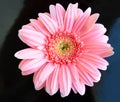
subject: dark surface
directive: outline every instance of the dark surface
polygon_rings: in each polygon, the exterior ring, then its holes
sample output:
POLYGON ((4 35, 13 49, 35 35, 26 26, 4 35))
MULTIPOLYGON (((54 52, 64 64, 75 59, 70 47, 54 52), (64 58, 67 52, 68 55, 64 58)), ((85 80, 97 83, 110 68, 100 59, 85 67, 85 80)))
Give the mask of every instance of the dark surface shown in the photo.
MULTIPOLYGON (((6 38, 1 49, 0 56, 0 102, 48 102, 46 101, 55 102, 94 102, 94 98, 96 97, 96 94, 93 94, 90 87, 87 87, 87 90, 85 95, 83 96, 78 95, 80 94, 74 94, 72 91, 71 93, 68 97, 64 98, 61 98, 59 92, 55 95, 53 96, 49 96, 43 89, 39 91, 35 91, 34 88, 34 86, 32 80, 32 75, 26 76, 22 76, 20 70, 18 70, 18 68, 19 60, 18 60, 14 57, 14 53, 19 50, 28 47, 20 41, 17 35, 18 34, 18 30, 22 27, 21 26, 28 23, 30 18, 37 18, 39 12, 48 12, 48 8, 50 4, 54 4, 58 2, 62 4, 66 9, 69 3, 70 2, 74 3, 78 2, 79 3, 79 7, 84 10, 88 7, 91 6, 93 11, 92 10, 93 13, 98 12, 102 15, 100 17, 98 21, 98 22, 102 23, 107 27, 108 31, 106 34, 109 34, 110 30, 112 26, 111 26, 114 22, 120 15, 120 12, 117 11, 120 10, 120 7, 118 2, 119 0, 73 0, 75 1, 67 0, 48 0, 50 1, 42 0, 25 0, 23 9, 21 11, 16 20, 14 24, 10 29, 9 33, 8 33, 6 38)), ((97 92, 99 93, 99 89, 97 92)), ((111 101, 106 101, 109 102, 111 101)))

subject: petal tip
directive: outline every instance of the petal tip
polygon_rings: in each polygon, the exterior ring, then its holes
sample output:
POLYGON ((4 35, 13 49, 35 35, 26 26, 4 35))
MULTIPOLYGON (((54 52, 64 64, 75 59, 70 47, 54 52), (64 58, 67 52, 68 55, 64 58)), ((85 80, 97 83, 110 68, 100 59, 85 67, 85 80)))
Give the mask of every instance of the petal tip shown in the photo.
POLYGON ((95 19, 97 20, 99 18, 100 14, 98 13, 93 14, 95 15, 95 19))
POLYGON ((86 10, 86 11, 91 12, 91 7, 88 7, 86 10))
POLYGON ((19 59, 20 59, 19 55, 19 51, 15 53, 14 56, 15 57, 19 59))

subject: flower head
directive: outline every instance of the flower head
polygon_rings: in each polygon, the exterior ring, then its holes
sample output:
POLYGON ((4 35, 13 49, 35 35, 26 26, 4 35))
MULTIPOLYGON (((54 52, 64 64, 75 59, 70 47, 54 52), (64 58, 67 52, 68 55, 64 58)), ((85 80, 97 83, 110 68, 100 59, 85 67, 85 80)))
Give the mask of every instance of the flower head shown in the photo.
POLYGON ((19 38, 30 47, 27 48, 17 52, 15 55, 18 59, 22 59, 22 60, 19 65, 19 69, 22 71, 22 75, 25 75, 34 74, 33 79, 34 84, 36 90, 40 90, 41 88, 45 88, 45 89, 50 95, 54 95, 59 89, 62 97, 68 96, 71 90, 71 89, 76 93, 78 93, 82 95, 85 93, 85 85, 89 86, 93 86, 94 82, 98 82, 100 80, 101 74, 99 70, 99 69, 104 70, 106 70, 108 63, 104 58, 112 55, 113 53, 113 49, 110 44, 107 43, 108 39, 109 38, 105 35, 106 29, 102 24, 96 23, 97 20, 100 14, 96 13, 91 15, 91 10, 90 6, 84 13, 81 9, 78 8, 78 3, 74 4, 69 4, 67 10, 64 9, 61 5, 57 3, 56 5, 50 5, 49 10, 50 8, 50 13, 39 13, 39 17, 36 19, 30 19, 30 23, 26 25, 23 26, 19 31, 19 38))

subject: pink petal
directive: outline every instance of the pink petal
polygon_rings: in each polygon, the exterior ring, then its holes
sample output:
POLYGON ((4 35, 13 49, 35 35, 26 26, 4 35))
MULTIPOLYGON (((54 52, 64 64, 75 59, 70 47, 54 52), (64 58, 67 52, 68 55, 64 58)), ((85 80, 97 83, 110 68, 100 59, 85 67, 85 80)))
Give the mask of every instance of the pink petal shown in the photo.
POLYGON ((45 88, 46 92, 50 95, 51 95, 55 94, 50 91, 52 91, 51 86, 52 76, 52 72, 51 74, 46 81, 45 88))
MULTIPOLYGON (((91 30, 91 31, 85 34, 81 34, 81 40, 84 41, 93 41, 93 40, 97 41, 100 40, 98 41, 103 42, 103 39, 100 38, 106 35, 104 35, 106 31, 106 29, 103 25, 99 24, 95 24, 91 30)), ((106 42, 109 40, 107 39, 104 41, 106 42)))
POLYGON ((41 58, 41 60, 44 56, 44 55, 43 51, 38 50, 30 48, 26 48, 26 49, 21 50, 16 53, 15 52, 15 57, 17 57, 19 59, 30 59, 41 58))
POLYGON ((22 29, 31 30, 35 31, 35 30, 31 24, 31 23, 25 25, 24 26, 23 24, 22 29))
POLYGON ((43 45, 39 45, 41 46, 39 46, 35 48, 41 51, 44 51, 45 50, 45 46, 43 45))
POLYGON ((54 21, 56 20, 54 20, 48 16, 44 14, 40 13, 39 12, 39 17, 40 19, 47 29, 51 34, 55 34, 58 30, 58 24, 54 21))
POLYGON ((98 50, 102 49, 106 49, 107 47, 107 49, 111 46, 108 44, 103 42, 95 41, 89 41, 87 42, 88 41, 84 42, 84 48, 90 49, 91 47, 94 51, 94 49, 100 49, 98 50))
POLYGON ((94 14, 92 15, 88 18, 88 19, 86 23, 83 27, 80 32, 82 34, 84 34, 90 31, 93 26, 97 20, 99 16, 99 14, 94 14))
POLYGON ((73 5, 71 4, 70 3, 65 14, 64 22, 65 26, 65 30, 69 33, 73 30, 72 29, 76 15, 78 4, 79 3, 77 3, 73 5))
POLYGON ((89 8, 82 14, 84 15, 80 16, 77 18, 73 27, 73 32, 77 33, 78 34, 79 34, 82 28, 85 24, 86 23, 88 18, 89 18, 91 12, 91 8, 89 8))
POLYGON ((54 95, 58 90, 58 78, 59 68, 60 67, 56 68, 55 69, 47 80, 46 83, 46 90, 50 95, 54 95))
POLYGON ((64 21, 63 21, 65 13, 65 9, 62 7, 63 6, 57 3, 56 6, 56 13, 58 25, 60 31, 62 32, 64 29, 64 21))
POLYGON ((38 72, 36 72, 35 74, 34 72, 33 80, 35 89, 38 90, 43 89, 41 88, 45 87, 46 82, 45 82, 40 85, 38 81, 39 75, 38 77, 38 72))
POLYGON ((93 82, 99 82, 101 78, 101 76, 99 77, 91 73, 88 73, 89 76, 93 82))
POLYGON ((40 46, 40 45, 45 43, 45 39, 44 41, 45 37, 45 36, 39 32, 31 30, 26 30, 23 29, 19 30, 19 38, 25 43, 29 46, 33 47, 40 46))
POLYGON ((71 72, 72 78, 72 82, 74 87, 74 91, 75 89, 78 93, 79 91, 79 94, 84 95, 85 93, 85 86, 82 82, 81 83, 79 79, 80 77, 77 69, 74 65, 70 65, 72 66, 69 66, 71 72))
POLYGON ((101 75, 98 69, 91 63, 88 63, 90 62, 86 60, 88 59, 80 59, 79 63, 82 67, 81 66, 82 70, 83 70, 87 72, 89 72, 99 77, 101 77, 101 75))
MULTIPOLYGON (((70 73, 71 71, 72 78, 75 82, 79 81, 79 75, 76 67, 74 66, 76 65, 69 65, 70 73)), ((73 83, 74 83, 74 82, 73 81, 73 83)))
POLYGON ((83 48, 85 52, 87 49, 88 53, 90 53, 95 54, 101 56, 102 57, 106 57, 110 56, 114 54, 113 49, 110 45, 105 43, 99 42, 95 41, 97 42, 94 41, 90 41, 92 42, 86 42, 84 48, 83 48))
POLYGON ((82 10, 78 8, 76 14, 75 21, 77 24, 76 20, 81 17, 82 17, 83 13, 83 11, 82 10))
POLYGON ((37 70, 40 68, 34 68, 29 70, 23 71, 21 72, 23 76, 24 75, 25 77, 25 75, 29 75, 34 73, 38 71, 37 70))
POLYGON ((104 57, 103 58, 111 56, 114 54, 113 48, 110 46, 108 50, 107 48, 106 52, 105 50, 103 54, 102 52, 100 56, 104 57))
POLYGON ((29 59, 30 60, 26 59, 28 60, 22 60, 19 65, 19 68, 23 71, 31 70, 34 69, 35 71, 34 72, 42 67, 47 61, 46 59, 31 59, 33 60, 29 59))
POLYGON ((84 71, 80 68, 79 67, 79 71, 78 69, 79 73, 81 82, 89 86, 93 86, 94 85, 93 82, 92 78, 90 77, 88 73, 84 71))
POLYGON ((56 21, 57 21, 56 12, 56 7, 54 5, 50 5, 49 8, 51 18, 55 20, 56 21))
POLYGON ((61 97, 64 97, 69 95, 71 88, 72 84, 70 71, 69 70, 67 66, 62 65, 59 72, 59 81, 60 89, 61 97))
POLYGON ((92 77, 88 75, 91 74, 92 76, 93 74, 97 81, 98 80, 99 80, 101 76, 101 73, 97 70, 99 69, 95 68, 95 66, 91 64, 91 63, 84 59, 80 59, 80 60, 77 65, 78 69, 79 67, 79 72, 81 76, 84 80, 82 81, 86 82, 84 83, 90 86, 91 85, 92 87, 92 83, 89 83, 95 80, 91 80, 92 78, 92 77), (90 74, 88 74, 88 73, 89 73, 90 74))
POLYGON ((72 83, 72 89, 75 94, 77 94, 78 93, 76 89, 72 83))
POLYGON ((46 36, 49 36, 50 33, 49 33, 43 24, 40 20, 32 19, 30 19, 31 24, 35 29, 36 30, 42 34, 46 36))
POLYGON ((37 89, 38 91, 41 87, 41 86, 47 79, 56 67, 57 66, 51 63, 47 63, 46 65, 41 68, 40 69, 36 74, 34 77, 35 77, 33 81, 34 81, 36 91, 37 89))
POLYGON ((102 36, 96 39, 98 41, 105 43, 107 43, 109 39, 108 36, 104 35, 105 36, 102 36))
POLYGON ((65 12, 65 10, 62 6, 62 4, 61 6, 58 2, 55 7, 54 5, 50 5, 49 10, 50 8, 50 14, 52 19, 54 19, 57 23, 58 21, 58 27, 60 31, 63 31, 64 29, 64 24, 63 20, 65 12))
POLYGON ((84 59, 85 59, 89 62, 91 63, 96 67, 102 70, 106 70, 108 65, 110 64, 104 59, 96 55, 88 53, 83 53, 84 59))
POLYGON ((80 82, 78 82, 74 84, 77 91, 80 95, 84 95, 85 93, 85 89, 86 91, 85 87, 84 83, 83 83, 79 81, 80 82))

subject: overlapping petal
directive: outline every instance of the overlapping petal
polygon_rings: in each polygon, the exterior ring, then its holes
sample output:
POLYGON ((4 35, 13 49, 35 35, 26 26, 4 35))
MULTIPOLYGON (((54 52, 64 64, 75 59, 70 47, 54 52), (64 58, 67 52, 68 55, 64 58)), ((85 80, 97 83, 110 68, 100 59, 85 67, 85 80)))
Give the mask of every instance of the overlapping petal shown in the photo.
POLYGON ((80 32, 83 27, 87 21, 91 13, 91 8, 89 8, 81 15, 83 16, 80 16, 77 18, 73 27, 73 32, 78 33, 76 34, 80 34, 80 32))
POLYGON ((50 34, 45 27, 41 20, 37 19, 39 20, 34 19, 30 19, 31 24, 35 29, 37 31, 46 36, 49 36, 50 34))
POLYGON ((24 75, 26 75, 31 74, 35 72, 43 66, 41 65, 45 65, 43 64, 47 63, 47 59, 43 59, 39 58, 41 59, 26 59, 21 61, 19 65, 19 70, 20 68, 23 73, 24 71, 24 75), (28 74, 28 72, 29 72, 29 73, 28 74))
POLYGON ((100 72, 98 70, 94 65, 90 63, 86 60, 85 59, 81 59, 78 63, 77 65, 79 74, 81 78, 81 81, 85 84, 89 86, 93 86, 93 82, 96 82, 100 80, 101 76, 100 72), (91 75, 94 76, 95 80, 94 81, 92 77, 91 76, 91 75))
POLYGON ((83 27, 80 32, 82 34, 84 34, 90 31, 95 24, 99 16, 99 14, 95 14, 91 15, 88 19, 86 23, 83 27))
POLYGON ((58 90, 59 89, 58 78, 59 71, 59 67, 58 65, 50 76, 46 81, 46 90, 50 95, 54 95, 58 90))
POLYGON ((53 34, 57 32, 58 30, 58 26, 57 22, 54 22, 56 21, 52 19, 47 15, 40 13, 39 16, 42 22, 50 33, 53 34))
POLYGON ((75 18, 77 11, 78 3, 77 3, 73 5, 71 4, 69 4, 65 14, 64 21, 65 28, 66 32, 70 33, 72 30, 73 25, 75 20, 75 18))
POLYGON ((107 43, 106 42, 108 41, 108 37, 105 38, 107 39, 103 39, 103 37, 107 36, 105 35, 104 35, 106 31, 106 28, 101 24, 96 24, 94 25, 93 25, 92 29, 85 34, 81 34, 80 37, 81 35, 81 40, 85 42, 90 41, 94 41, 92 40, 103 42, 107 43))
POLYGON ((33 79, 35 80, 33 80, 34 82, 36 91, 37 89, 38 91, 45 82, 50 75, 54 70, 56 68, 56 64, 48 63, 44 65, 43 64, 42 68, 40 68, 38 72, 36 72, 33 79))
POLYGON ((69 65, 70 70, 73 82, 72 80, 72 83, 74 88, 79 94, 84 95, 85 93, 85 85, 82 83, 81 82, 79 74, 76 66, 74 65, 69 65))
POLYGON ((58 3, 57 2, 56 6, 52 5, 50 5, 49 10, 50 8, 50 12, 51 18, 55 20, 58 24, 58 29, 61 31, 65 30, 64 29, 64 21, 65 9, 58 3))
POLYGON ((91 63, 97 68, 102 70, 106 70, 108 65, 110 64, 104 59, 98 56, 93 54, 85 53, 84 55, 83 53, 83 58, 88 60, 86 61, 90 63, 91 63))
POLYGON ((93 43, 91 40, 90 42, 86 42, 84 47, 84 51, 86 51, 93 54, 103 57, 105 57, 110 56, 114 54, 113 49, 110 44, 108 44, 101 42, 99 42, 95 41, 97 42, 93 41, 93 43))
POLYGON ((67 66, 63 65, 62 64, 59 72, 59 81, 61 96, 63 97, 68 96, 70 92, 72 83, 71 76, 71 74, 67 66))
POLYGON ((29 46, 32 47, 40 46, 40 45, 45 43, 45 37, 42 33, 32 30, 26 29, 22 29, 20 30, 19 31, 19 38, 25 43, 29 46))
POLYGON ((42 58, 40 59, 44 58, 44 53, 42 51, 30 48, 26 48, 26 49, 21 50, 16 53, 15 52, 15 57, 19 58, 20 59, 31 59, 42 58))

